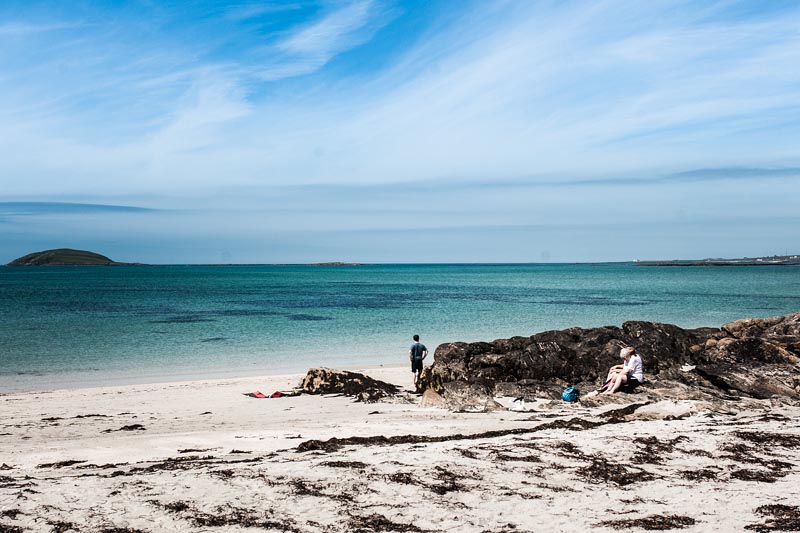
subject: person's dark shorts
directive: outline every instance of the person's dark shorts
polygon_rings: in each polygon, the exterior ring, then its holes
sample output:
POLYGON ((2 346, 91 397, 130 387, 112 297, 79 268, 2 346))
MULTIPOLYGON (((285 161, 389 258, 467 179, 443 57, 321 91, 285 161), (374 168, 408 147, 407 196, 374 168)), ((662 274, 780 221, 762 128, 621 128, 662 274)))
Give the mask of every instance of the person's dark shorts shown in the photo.
POLYGON ((421 372, 423 368, 423 363, 422 359, 413 359, 411 362, 411 368, 412 372, 421 372))
POLYGON ((628 393, 632 392, 643 383, 634 377, 629 376, 626 382, 620 387, 620 391, 628 393))

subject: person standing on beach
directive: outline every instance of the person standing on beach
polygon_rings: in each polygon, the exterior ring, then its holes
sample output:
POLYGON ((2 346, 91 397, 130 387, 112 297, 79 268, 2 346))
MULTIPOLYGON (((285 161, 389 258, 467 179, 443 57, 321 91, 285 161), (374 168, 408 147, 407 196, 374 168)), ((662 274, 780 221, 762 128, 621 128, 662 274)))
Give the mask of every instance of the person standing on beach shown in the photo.
POLYGON ((414 383, 415 389, 419 390, 419 380, 420 380, 423 367, 423 360, 428 356, 428 351, 425 345, 419 342, 420 336, 415 334, 413 337, 414 342, 409 349, 409 356, 411 363, 411 368, 414 375, 414 383))

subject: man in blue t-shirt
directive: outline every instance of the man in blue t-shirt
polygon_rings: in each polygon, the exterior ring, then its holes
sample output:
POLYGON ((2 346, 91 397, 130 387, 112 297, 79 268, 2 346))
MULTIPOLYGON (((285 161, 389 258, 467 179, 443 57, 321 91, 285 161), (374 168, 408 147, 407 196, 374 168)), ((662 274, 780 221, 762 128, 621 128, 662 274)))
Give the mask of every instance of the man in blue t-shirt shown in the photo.
POLYGON ((409 356, 411 363, 411 368, 414 375, 414 384, 416 389, 419 390, 419 382, 423 367, 423 360, 428 356, 428 351, 424 344, 419 342, 419 335, 413 335, 414 344, 412 344, 409 350, 409 356))

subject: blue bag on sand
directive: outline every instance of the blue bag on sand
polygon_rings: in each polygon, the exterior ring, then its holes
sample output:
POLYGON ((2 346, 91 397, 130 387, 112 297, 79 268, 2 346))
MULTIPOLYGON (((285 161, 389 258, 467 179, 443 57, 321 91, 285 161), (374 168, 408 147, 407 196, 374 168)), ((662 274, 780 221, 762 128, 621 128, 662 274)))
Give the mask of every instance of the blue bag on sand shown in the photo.
POLYGON ((562 400, 569 402, 574 402, 578 400, 579 395, 579 391, 577 388, 570 386, 563 391, 562 396, 562 400))

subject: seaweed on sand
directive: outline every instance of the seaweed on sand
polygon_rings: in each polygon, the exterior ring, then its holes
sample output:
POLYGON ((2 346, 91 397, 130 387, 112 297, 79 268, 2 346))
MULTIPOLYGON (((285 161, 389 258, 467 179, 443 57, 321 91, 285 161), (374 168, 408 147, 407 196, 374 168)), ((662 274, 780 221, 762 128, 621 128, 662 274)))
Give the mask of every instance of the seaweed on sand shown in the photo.
POLYGON ((116 430, 108 429, 102 431, 102 433, 109 433, 117 431, 145 431, 146 427, 141 424, 135 424, 125 425, 116 430))
POLYGON ((458 481, 462 478, 453 472, 441 466, 435 468, 436 472, 435 477, 439 483, 429 485, 428 488, 436 494, 443 495, 449 492, 461 491, 464 490, 464 486, 458 481))
POLYGON ((415 484, 420 484, 419 480, 413 476, 409 473, 405 472, 397 472, 391 474, 385 475, 384 478, 389 481, 401 484, 406 484, 410 485, 415 484))
POLYGON ((291 480, 292 491, 295 496, 304 496, 325 497, 329 497, 322 489, 320 485, 306 480, 298 479, 291 480))
POLYGON ((492 456, 498 461, 507 462, 523 462, 536 463, 543 462, 539 456, 532 454, 517 455, 511 454, 500 450, 496 450, 492 452, 492 456))
POLYGON ((346 468, 362 470, 368 468, 369 465, 363 462, 357 461, 327 461, 320 463, 320 466, 335 468, 346 468))
POLYGON ((74 531, 76 532, 80 531, 77 525, 71 522, 61 521, 49 521, 47 522, 51 527, 51 533, 66 533, 70 531, 74 531))
POLYGON ((50 463, 46 463, 40 464, 35 467, 41 469, 44 468, 60 468, 72 466, 78 464, 85 463, 88 461, 82 460, 67 460, 58 462, 50 463))
POLYGON ((477 459, 478 457, 478 453, 473 450, 464 448, 458 448, 455 450, 463 456, 470 459, 477 459))
POLYGON ((310 440, 302 442, 297 446, 296 451, 301 453, 311 451, 334 452, 347 445, 376 446, 388 446, 406 444, 440 443, 461 440, 471 440, 495 438, 512 435, 517 435, 533 433, 554 429, 587 430, 608 424, 614 424, 626 422, 625 416, 648 403, 644 402, 629 405, 623 408, 607 411, 601 415, 602 420, 598 421, 589 420, 578 417, 562 420, 558 420, 532 427, 514 428, 503 430, 493 430, 479 433, 432 436, 418 435, 402 435, 387 437, 382 435, 361 437, 332 438, 327 440, 310 440))
POLYGON ((480 533, 533 533, 529 531, 517 529, 515 525, 511 524, 505 528, 489 530, 489 529, 484 530, 480 533))
POLYGON ((633 413, 641 407, 650 403, 651 402, 638 402, 626 406, 621 408, 613 409, 604 412, 599 415, 602 418, 619 421, 625 416, 629 415, 633 413))
POLYGON ((660 441, 656 436, 642 437, 636 437, 633 442, 641 447, 634 456, 634 460, 640 463, 655 464, 662 464, 665 459, 662 454, 670 453, 675 449, 675 445, 681 442, 688 441, 688 437, 682 435, 667 441, 660 441))
POLYGON ((376 533, 383 532, 424 533, 429 530, 422 529, 412 524, 407 524, 395 522, 380 514, 375 513, 365 516, 351 515, 347 524, 349 533, 376 533))
POLYGON ((23 528, 16 526, 7 524, 0 522, 0 533, 22 533, 25 531, 23 528))
POLYGON ((186 456, 169 458, 159 462, 143 467, 133 467, 128 473, 128 475, 138 473, 152 473, 162 471, 183 470, 197 467, 199 465, 206 465, 216 457, 212 456, 204 456, 190 455, 186 456))
POLYGON ((578 446, 571 442, 567 441, 558 441, 552 444, 552 448, 559 450, 559 455, 572 458, 581 459, 586 459, 587 456, 578 446))
POLYGON ((19 479, 13 477, 0 475, 0 488, 22 488, 30 486, 36 484, 31 481, 27 481, 31 479, 29 476, 19 479))
POLYGON ((655 479, 654 475, 642 470, 629 468, 617 463, 612 463, 599 455, 590 456, 590 464, 577 470, 577 475, 588 482, 597 483, 610 482, 620 486, 625 486, 639 482, 645 482, 655 479))
POLYGON ((411 473, 405 472, 398 472, 385 475, 384 479, 391 482, 408 485, 418 485, 426 488, 439 495, 443 495, 449 492, 464 491, 465 487, 460 481, 463 477, 441 466, 437 466, 434 470, 433 475, 435 482, 431 483, 426 483, 411 473))
POLYGON ((692 481, 714 481, 718 480, 719 472, 712 468, 701 468, 703 469, 691 470, 683 470, 678 473, 685 479, 692 481))
POLYGON ((743 443, 729 443, 721 446, 721 450, 727 453, 723 457, 733 461, 745 464, 755 464, 763 466, 774 471, 787 470, 791 470, 794 465, 790 463, 776 459, 766 459, 761 457, 756 454, 760 449, 743 443))
POLYGON ((731 478, 746 481, 752 481, 769 483, 773 483, 778 479, 786 476, 790 472, 786 471, 765 470, 745 469, 741 469, 731 472, 731 478))
POLYGON ((783 531, 800 531, 800 507, 780 504, 772 504, 758 507, 754 512, 766 518, 763 524, 752 524, 745 526, 745 529, 758 532, 783 531))
POLYGON ((598 525, 619 530, 625 530, 633 528, 640 528, 646 530, 661 530, 682 529, 696 524, 696 519, 687 516, 677 515, 650 515, 645 517, 639 518, 612 520, 600 522, 598 525))
POLYGON ((214 508, 213 513, 202 512, 189 502, 179 501, 168 503, 163 503, 156 500, 148 500, 150 504, 176 514, 181 518, 191 522, 200 527, 210 527, 239 526, 245 528, 277 529, 286 532, 299 532, 294 522, 288 519, 280 520, 271 517, 268 512, 238 507, 228 504, 214 508))
POLYGON ((756 444, 774 447, 791 448, 800 448, 800 435, 772 433, 757 431, 735 431, 734 435, 739 438, 756 444))

